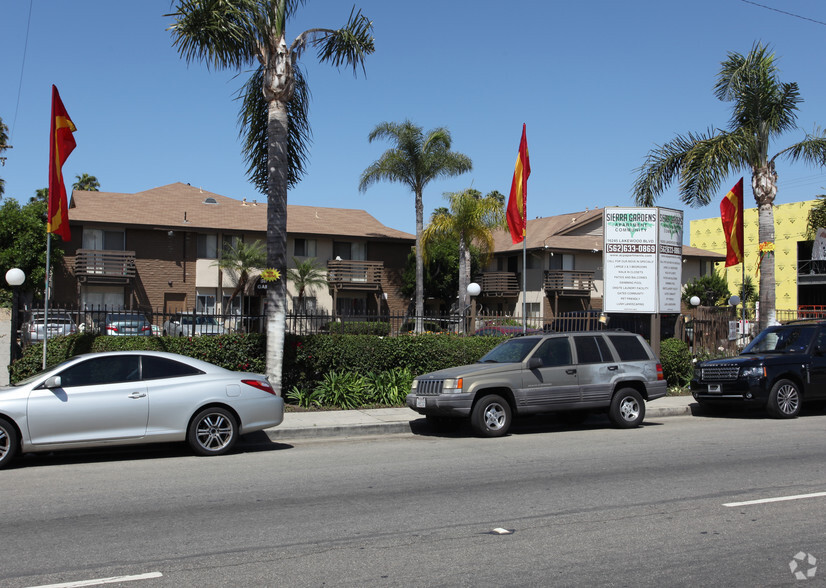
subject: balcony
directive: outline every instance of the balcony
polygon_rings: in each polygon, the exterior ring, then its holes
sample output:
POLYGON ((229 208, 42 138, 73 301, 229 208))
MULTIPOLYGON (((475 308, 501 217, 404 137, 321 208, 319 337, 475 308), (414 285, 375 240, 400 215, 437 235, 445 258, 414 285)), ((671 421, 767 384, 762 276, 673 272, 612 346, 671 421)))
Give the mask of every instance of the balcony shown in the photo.
POLYGON ((593 288, 594 276, 594 272, 590 271, 560 270, 549 270, 545 272, 543 284, 544 290, 548 293, 553 293, 560 296, 589 296, 593 288))
POLYGON ((135 251, 99 250, 77 250, 74 269, 75 275, 80 282, 86 283, 109 284, 123 284, 130 283, 136 276, 135 262, 135 251))
POLYGON ((383 262, 356 260, 329 260, 327 264, 327 278, 330 288, 335 291, 346 290, 381 290, 382 282, 383 262))
POLYGON ((513 297, 518 296, 521 291, 521 287, 516 273, 512 272, 485 272, 474 279, 480 285, 482 295, 489 297, 513 297))

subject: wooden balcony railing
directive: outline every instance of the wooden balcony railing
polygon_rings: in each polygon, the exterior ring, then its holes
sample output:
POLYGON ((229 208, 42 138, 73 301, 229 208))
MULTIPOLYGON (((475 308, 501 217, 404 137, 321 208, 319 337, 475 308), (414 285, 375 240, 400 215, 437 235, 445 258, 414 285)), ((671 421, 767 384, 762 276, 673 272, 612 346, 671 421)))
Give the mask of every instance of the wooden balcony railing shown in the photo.
POLYGON ((546 292, 553 292, 562 295, 576 295, 576 296, 589 294, 593 288, 594 276, 594 272, 569 270, 549 270, 545 272, 543 287, 546 292))
POLYGON ((377 290, 381 289, 383 262, 375 261, 351 260, 329 260, 327 264, 327 278, 329 286, 335 290, 377 290))
POLYGON ((521 290, 521 287, 516 273, 512 272, 484 272, 473 280, 480 285, 482 295, 490 297, 497 297, 518 296, 521 290))
POLYGON ((136 276, 135 251, 96 250, 81 250, 77 251, 75 261, 75 275, 80 282, 112 283, 128 283, 136 276))

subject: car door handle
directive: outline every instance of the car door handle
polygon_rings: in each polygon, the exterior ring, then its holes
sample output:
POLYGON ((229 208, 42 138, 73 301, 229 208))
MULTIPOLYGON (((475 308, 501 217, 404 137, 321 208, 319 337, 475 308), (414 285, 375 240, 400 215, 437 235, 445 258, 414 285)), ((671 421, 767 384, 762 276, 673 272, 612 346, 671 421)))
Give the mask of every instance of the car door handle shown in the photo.
POLYGON ((144 392, 133 392, 133 393, 128 396, 128 397, 132 399, 136 399, 146 397, 147 394, 144 392))
POLYGON ((567 369, 565 373, 571 375, 576 374, 577 370, 575 369, 567 369))
POLYGON ((607 369, 611 371, 615 371, 618 370, 618 366, 616 365, 611 365, 610 367, 609 365, 607 369))

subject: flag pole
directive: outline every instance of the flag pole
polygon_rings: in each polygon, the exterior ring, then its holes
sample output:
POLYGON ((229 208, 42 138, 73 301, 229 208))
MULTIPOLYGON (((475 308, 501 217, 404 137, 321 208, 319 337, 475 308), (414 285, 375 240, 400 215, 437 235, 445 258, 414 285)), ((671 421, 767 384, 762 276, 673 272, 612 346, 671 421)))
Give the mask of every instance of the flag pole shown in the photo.
POLYGON ((46 267, 45 276, 44 303, 44 314, 43 337, 42 364, 42 369, 46 370, 47 354, 48 330, 47 328, 48 318, 48 311, 50 291, 50 260, 51 238, 51 233, 47 231, 46 267))
POLYGON ((527 315, 526 308, 526 219, 525 222, 525 229, 523 229, 523 238, 522 242, 523 246, 522 281, 522 329, 523 335, 526 334, 527 315))

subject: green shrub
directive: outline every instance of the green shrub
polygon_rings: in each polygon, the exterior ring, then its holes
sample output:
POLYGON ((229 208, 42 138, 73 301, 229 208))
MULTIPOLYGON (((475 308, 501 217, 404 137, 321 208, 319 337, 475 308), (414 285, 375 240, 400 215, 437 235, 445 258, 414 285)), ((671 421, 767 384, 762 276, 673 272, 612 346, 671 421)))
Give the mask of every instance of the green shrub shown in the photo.
POLYGON ((390 333, 390 324, 387 322, 372 322, 367 321, 363 322, 332 322, 328 323, 328 331, 332 334, 358 334, 365 335, 388 336, 390 333))
POLYGON ((388 406, 394 406, 403 405, 412 385, 413 377, 409 369, 405 368, 395 368, 389 371, 377 372, 368 372, 365 376, 367 387, 367 399, 369 403, 388 406))
POLYGON ((363 405, 367 396, 367 381, 363 376, 351 371, 338 372, 333 371, 324 375, 323 379, 316 387, 314 391, 318 404, 325 406, 334 406, 343 409, 352 409, 363 405))
POLYGON ((689 383, 693 375, 693 363, 691 354, 688 346, 684 341, 672 338, 662 340, 660 348, 660 358, 663 369, 663 375, 669 386, 684 386, 689 383))

